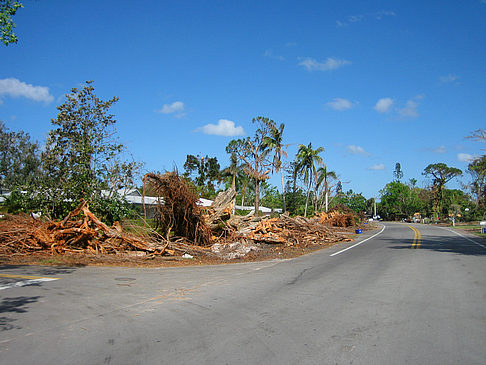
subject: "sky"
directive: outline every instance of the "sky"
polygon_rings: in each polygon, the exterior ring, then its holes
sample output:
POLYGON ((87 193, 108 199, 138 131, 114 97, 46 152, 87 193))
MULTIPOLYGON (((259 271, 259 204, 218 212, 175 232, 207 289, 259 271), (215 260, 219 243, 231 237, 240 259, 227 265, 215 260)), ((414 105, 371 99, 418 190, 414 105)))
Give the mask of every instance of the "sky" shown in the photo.
MULTIPOLYGON (((430 182, 421 174, 428 164, 442 162, 465 171, 471 159, 484 153, 485 145, 466 138, 476 130, 486 128, 486 0, 409 1, 159 1, 23 0, 24 7, 14 17, 19 43, 0 47, 0 119, 11 130, 24 130, 43 145, 65 94, 94 79, 95 94, 106 101, 116 95, 120 99, 112 108, 120 142, 124 143, 135 160, 145 162, 144 172, 182 169, 187 154, 217 157, 222 168, 230 164, 225 148, 231 139, 255 135, 254 117, 263 116, 285 125, 284 143, 288 145, 288 161, 293 159, 301 143, 325 148, 321 155, 328 169, 337 173, 345 190, 351 189, 369 198, 375 196, 392 180, 396 162, 400 163, 404 173, 403 182, 415 177, 422 188, 430 182)), ((447 186, 455 188, 471 180, 466 172, 463 177, 447 186)), ((280 176, 274 175, 269 182, 280 188, 280 176)))

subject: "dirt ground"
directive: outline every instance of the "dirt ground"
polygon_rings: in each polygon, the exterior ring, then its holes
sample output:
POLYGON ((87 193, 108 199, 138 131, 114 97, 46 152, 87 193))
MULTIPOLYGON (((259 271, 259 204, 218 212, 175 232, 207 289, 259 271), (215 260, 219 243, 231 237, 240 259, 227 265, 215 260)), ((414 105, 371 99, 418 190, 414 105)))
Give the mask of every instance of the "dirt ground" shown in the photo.
MULTIPOLYGON (((130 252, 115 255, 109 254, 71 253, 55 254, 44 252, 22 254, 0 255, 0 265, 20 265, 81 266, 107 266, 130 267, 173 267, 199 265, 213 265, 270 260, 275 259, 285 259, 297 257, 306 254, 338 244, 345 244, 344 242, 328 243, 323 243, 316 243, 307 247, 291 246, 287 246, 284 244, 269 244, 263 243, 259 244, 260 251, 252 251, 243 257, 229 260, 205 256, 199 256, 191 258, 185 258, 178 256, 138 255, 140 253, 130 252)), ((345 234, 352 239, 360 235, 355 234, 353 227, 345 228, 336 228, 337 232, 345 234)), ((365 231, 377 228, 373 225, 365 225, 365 231)))

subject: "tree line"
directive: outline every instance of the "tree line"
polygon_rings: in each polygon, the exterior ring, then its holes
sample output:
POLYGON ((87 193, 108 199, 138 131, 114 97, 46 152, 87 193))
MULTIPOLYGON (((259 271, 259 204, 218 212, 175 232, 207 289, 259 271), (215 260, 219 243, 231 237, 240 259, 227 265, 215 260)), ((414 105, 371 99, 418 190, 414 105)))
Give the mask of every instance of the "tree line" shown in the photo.
MULTIPOLYGON (((486 156, 484 155, 469 162, 467 170, 472 180, 470 184, 462 184, 462 189, 447 189, 446 184, 450 181, 463 175, 463 171, 457 168, 449 166, 443 163, 435 163, 427 165, 421 174, 430 180, 425 188, 417 187, 417 179, 412 178, 407 182, 402 182, 403 172, 399 163, 397 163, 393 174, 395 179, 386 185, 380 192, 381 201, 378 205, 378 210, 384 218, 392 220, 401 219, 409 219, 427 217, 435 221, 439 220, 456 219, 467 221, 484 219, 486 212, 486 156)), ((478 130, 470 137, 479 140, 485 141, 485 134, 484 130, 478 130)))

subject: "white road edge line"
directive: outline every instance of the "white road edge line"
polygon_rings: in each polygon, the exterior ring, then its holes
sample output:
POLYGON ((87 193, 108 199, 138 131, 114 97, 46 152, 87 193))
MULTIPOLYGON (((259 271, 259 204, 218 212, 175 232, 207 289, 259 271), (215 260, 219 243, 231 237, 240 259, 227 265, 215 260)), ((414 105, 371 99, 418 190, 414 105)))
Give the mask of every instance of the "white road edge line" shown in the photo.
POLYGON ((483 245, 466 236, 463 235, 453 230, 447 228, 441 227, 437 227, 454 233, 472 242, 477 245, 482 247, 482 248, 486 249, 486 246, 483 245))
POLYGON ((375 237, 380 234, 384 231, 386 227, 384 225, 382 229, 380 232, 379 232, 370 237, 351 246, 347 248, 337 252, 330 255, 330 257, 337 255, 355 247, 375 237))
POLYGON ((8 289, 10 288, 19 287, 36 284, 42 282, 44 282, 58 280, 58 278, 38 278, 40 279, 35 279, 19 281, 9 284, 1 286, 0 285, 0 290, 8 289))

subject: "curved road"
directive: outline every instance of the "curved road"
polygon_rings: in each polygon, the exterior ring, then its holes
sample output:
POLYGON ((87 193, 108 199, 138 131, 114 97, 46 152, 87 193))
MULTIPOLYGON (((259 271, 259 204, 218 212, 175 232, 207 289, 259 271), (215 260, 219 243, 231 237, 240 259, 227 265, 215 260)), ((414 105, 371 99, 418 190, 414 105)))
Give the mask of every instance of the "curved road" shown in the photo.
POLYGON ((481 239, 433 226, 384 223, 383 228, 368 233, 353 243, 340 244, 296 259, 231 265, 151 269, 106 268, 0 267, 0 364, 364 364, 486 364, 486 242, 481 239))

